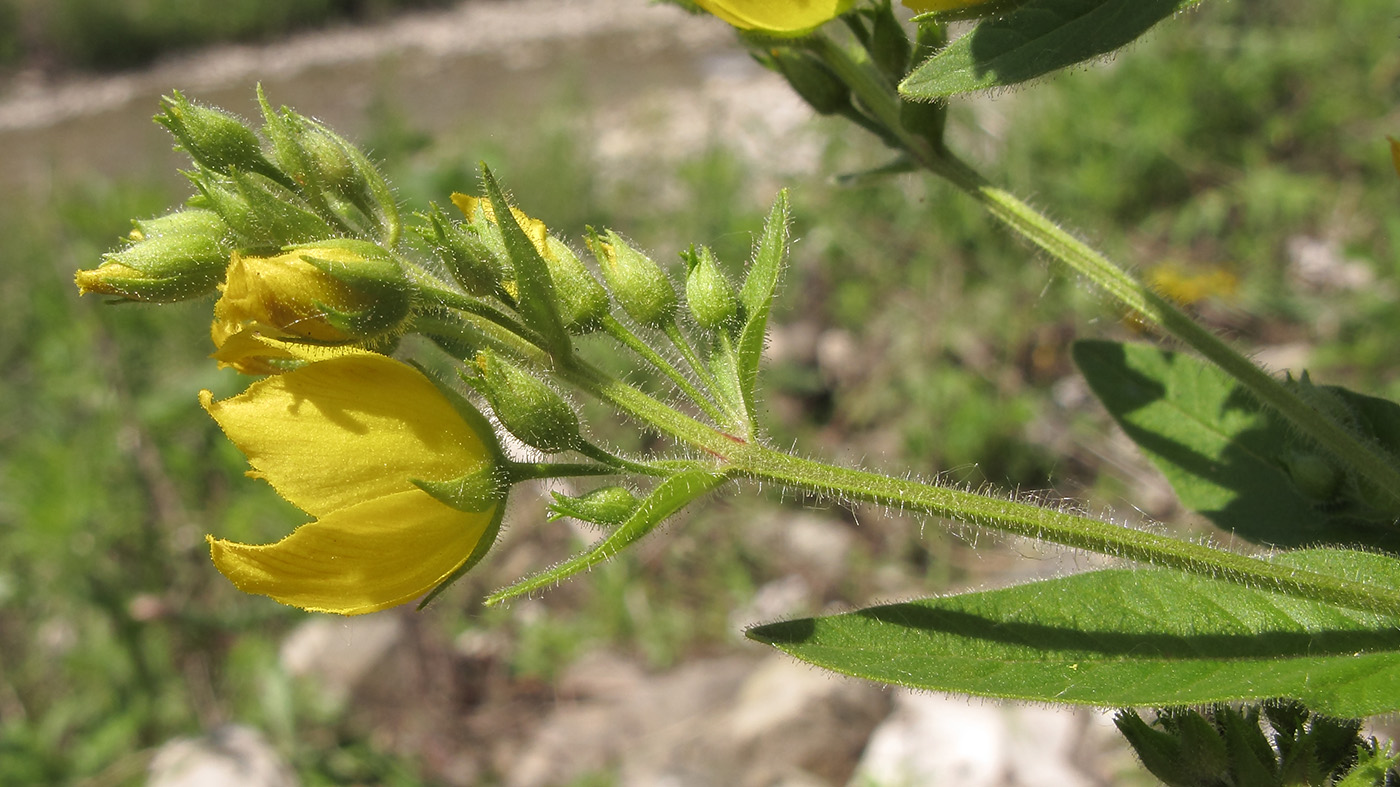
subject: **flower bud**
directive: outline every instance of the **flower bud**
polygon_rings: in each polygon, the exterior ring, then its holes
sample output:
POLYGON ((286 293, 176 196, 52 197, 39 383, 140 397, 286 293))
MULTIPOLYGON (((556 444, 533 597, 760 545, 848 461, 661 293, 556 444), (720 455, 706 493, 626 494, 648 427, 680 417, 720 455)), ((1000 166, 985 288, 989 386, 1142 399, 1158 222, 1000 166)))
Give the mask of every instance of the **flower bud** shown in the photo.
POLYGON ((494 351, 483 349, 476 356, 473 364, 478 375, 464 378, 486 398, 500 423, 524 443, 547 453, 557 453, 575 449, 582 443, 577 415, 567 401, 549 385, 494 351))
POLYGON ((387 182, 370 160, 354 145, 322 124, 284 107, 279 111, 273 110, 259 87, 258 98, 265 121, 263 130, 271 142, 273 155, 278 165, 294 182, 321 201, 345 224, 390 246, 398 241, 399 219, 397 207, 387 182))
POLYGON ((212 290, 226 270, 232 246, 230 229, 215 213, 205 210, 183 210, 156 219, 134 222, 136 228, 130 234, 131 245, 120 251, 106 254, 98 269, 78 271, 74 278, 81 294, 97 293, 141 301, 172 302, 198 297, 212 290))
POLYGON ((410 284, 390 254, 369 242, 341 239, 302 246, 269 258, 234 254, 219 301, 215 305, 215 319, 210 331, 216 347, 222 347, 226 340, 248 327, 321 343, 342 344, 377 338, 398 332, 411 308, 410 284))
POLYGON ((192 203, 217 212, 249 246, 278 248, 288 245, 331 238, 341 233, 312 209, 303 198, 274 181, 256 173, 235 171, 226 179, 202 173, 191 174, 190 178, 201 193, 192 203))
POLYGON ((254 171, 270 177, 285 179, 262 153, 260 140, 240 119, 222 110, 200 106, 189 101, 177 90, 172 95, 161 98, 165 111, 155 116, 155 121, 169 130, 176 139, 180 147, 200 166, 222 174, 230 174, 233 170, 254 171))
POLYGON ((1306 499, 1316 502, 1331 502, 1338 496, 1345 475, 1324 456, 1316 452, 1294 449, 1286 452, 1281 459, 1283 466, 1294 486, 1306 499))
POLYGON ((477 297, 493 296, 500 292, 503 284, 505 267, 503 260, 480 236, 474 228, 448 219, 435 204, 431 212, 422 216, 428 224, 410 228, 433 245, 436 255, 466 292, 477 297))
POLYGON ((606 290, 567 245, 552 236, 546 238, 546 247, 542 255, 549 271, 561 320, 566 330, 573 334, 583 334, 597 329, 602 319, 609 311, 610 301, 606 290))
POLYGON ((693 249, 683 256, 687 265, 688 273, 685 285, 687 305, 700 326, 708 330, 716 330, 724 327, 736 317, 739 305, 737 296, 733 287, 720 269, 710 249, 702 246, 698 251, 693 249))
POLYGON ((594 233, 590 233, 589 246, 597 259, 612 293, 627 314, 638 323, 652 327, 658 327, 673 320, 678 301, 674 287, 658 264, 626 243, 614 232, 608 230, 606 242, 594 233))
POLYGON ((549 519, 553 521, 566 516, 608 527, 616 526, 627 520, 636 510, 640 502, 630 490, 620 486, 607 486, 589 492, 579 497, 570 497, 556 492, 552 493, 554 500, 549 506, 549 519))

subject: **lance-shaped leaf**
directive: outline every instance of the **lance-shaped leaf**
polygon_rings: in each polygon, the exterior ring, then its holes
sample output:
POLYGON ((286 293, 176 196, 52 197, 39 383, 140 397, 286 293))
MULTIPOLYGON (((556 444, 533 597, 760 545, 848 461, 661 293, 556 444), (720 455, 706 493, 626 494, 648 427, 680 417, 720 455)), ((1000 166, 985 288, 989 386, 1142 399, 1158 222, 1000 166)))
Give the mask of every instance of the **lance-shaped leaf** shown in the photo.
POLYGON ((498 183, 488 168, 482 164, 481 177, 504 241, 506 251, 515 272, 519 296, 519 311, 527 326, 537 332, 544 340, 546 350, 559 359, 566 358, 571 354, 572 346, 557 309, 552 279, 546 262, 519 224, 498 183))
POLYGON ((726 480, 725 475, 698 468, 691 468, 677 473, 664 480, 640 503, 630 517, 589 550, 553 567, 519 581, 490 595, 484 603, 491 605, 555 584, 574 574, 592 567, 612 557, 650 532, 666 518, 700 497, 716 488, 726 480))
POLYGON ((754 393, 767 330, 767 322, 776 288, 781 275, 786 255, 789 232, 789 207, 787 191, 779 192, 769 213, 762 236, 757 244, 753 260, 739 296, 744 318, 736 343, 737 373, 741 392, 750 423, 756 422, 756 414, 754 393))
POLYGON ((1013 85, 1111 52, 1132 42, 1161 20, 1195 5, 1201 0, 1031 0, 1005 16, 988 19, 914 70, 900 85, 900 94, 918 100, 931 100, 994 87, 1013 85))
MULTIPOLYGON (((1323 543, 1380 547, 1394 552, 1400 545, 1400 537, 1384 518, 1365 519, 1362 501, 1348 501, 1342 482, 1335 495, 1307 497, 1288 467, 1299 470, 1298 456, 1307 459, 1312 450, 1280 416, 1258 404, 1225 372, 1192 357, 1148 346, 1095 340, 1075 342, 1072 355, 1092 390, 1117 422, 1167 478, 1183 504, 1211 520, 1216 526, 1256 543, 1293 547, 1323 543)), ((1394 439, 1394 422, 1400 421, 1400 408, 1384 400, 1340 392, 1382 443, 1394 439)), ((1328 387, 1323 392, 1342 391, 1328 387)))
MULTIPOLYGON (((1351 718, 1400 711, 1400 618, 1360 612, 1162 569, 1106 570, 997 590, 874 607, 832 616, 776 623, 750 629, 747 635, 810 663, 844 674, 922 689, 1025 700, 1107 706, 1170 706, 1291 697, 1321 714, 1351 718)), ((1400 586, 1400 561, 1384 555, 1342 550, 1308 550, 1276 556, 1281 564, 1393 589, 1400 586)))

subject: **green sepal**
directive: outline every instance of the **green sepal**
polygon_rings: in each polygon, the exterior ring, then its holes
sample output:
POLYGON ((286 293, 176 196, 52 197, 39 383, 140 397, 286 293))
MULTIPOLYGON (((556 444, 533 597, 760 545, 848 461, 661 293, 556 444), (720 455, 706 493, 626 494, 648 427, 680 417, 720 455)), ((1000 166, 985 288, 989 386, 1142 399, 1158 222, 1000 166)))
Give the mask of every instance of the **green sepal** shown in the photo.
POLYGON ((871 30, 868 50, 872 60, 892 83, 896 83, 906 75, 912 54, 912 48, 903 24, 895 17, 890 0, 882 0, 866 11, 866 15, 871 19, 871 30))
POLYGON ((852 111, 850 88, 815 54, 800 49, 780 46, 754 54, 760 63, 781 75, 801 98, 819 114, 828 115, 852 111))
POLYGON ((1390 743, 1383 745, 1373 745, 1369 747, 1358 747, 1358 761, 1344 777, 1334 783, 1333 787, 1384 787, 1394 784, 1400 764, 1400 755, 1392 754, 1390 743))
POLYGON ((558 360, 566 359, 572 355, 572 344, 558 311, 553 282, 546 262, 519 224, 499 185, 488 167, 483 163, 481 167, 481 177, 501 234, 507 257, 514 271, 519 295, 518 309, 527 327, 537 332, 544 342, 544 349, 558 360))
POLYGON ((343 233, 308 205, 302 197, 277 182, 257 173, 233 170, 229 177, 250 208, 256 231, 262 235, 258 238, 280 245, 284 245, 323 240, 343 233))
POLYGON ((789 232, 789 206, 787 190, 781 190, 777 196, 768 215, 762 235, 756 245, 753 260, 739 296, 744 319, 734 350, 736 355, 737 375, 745 409, 750 423, 757 421, 755 392, 759 367, 765 345, 768 319, 777 285, 782 273, 786 257, 789 232))
POLYGON ((496 464, 489 464, 472 473, 446 481, 430 481, 412 478, 412 483, 440 502, 457 510, 469 513, 480 513, 504 501, 511 486, 505 472, 496 464))
POLYGON ((547 453, 558 453, 577 449, 583 444, 578 417, 573 408, 559 393, 542 380, 491 349, 482 349, 477 354, 472 365, 478 374, 473 376, 463 375, 464 380, 487 399, 501 424, 524 443, 547 453))
POLYGON ((553 502, 548 505, 549 522, 567 517, 608 527, 619 525, 632 516, 641 502, 629 489, 621 486, 605 486, 578 497, 569 496, 558 492, 552 492, 553 502))
POLYGON ((200 166, 221 174, 230 174, 234 171, 253 171, 290 185, 287 178, 263 154, 260 141, 254 132, 238 117, 219 109, 201 106, 190 101, 178 91, 172 91, 172 95, 162 97, 163 111, 154 117, 155 122, 169 130, 183 150, 200 166))
POLYGON ((301 254, 301 259, 344 284, 358 294, 367 295, 371 305, 365 309, 352 311, 339 308, 331 304, 317 303, 326 313, 326 320, 346 334, 360 338, 370 338, 399 331, 413 311, 414 289, 394 256, 376 244, 367 241, 339 238, 284 247, 284 251, 332 248, 349 250, 364 258, 351 264, 345 261, 320 258, 312 254, 301 254))
POLYGON ((1134 710, 1120 710, 1114 717, 1114 724, 1130 745, 1145 768, 1169 787, 1195 787, 1198 783, 1188 771, 1189 764, 1184 757, 1182 743, 1177 736, 1148 724, 1134 710))
POLYGON ((465 291, 476 297, 493 297, 501 294, 504 277, 503 259, 478 234, 474 228, 449 218, 438 204, 433 204, 428 214, 418 214, 426 223, 412 227, 412 231, 426 240, 432 247, 435 254, 465 291))
POLYGON ((579 572, 590 568, 612 557, 653 530, 665 519, 685 506, 723 484, 728 476, 707 469, 693 468, 680 471, 661 482, 640 504, 631 516, 591 549, 551 568, 528 577, 491 594, 485 601, 488 607, 559 582, 579 572))

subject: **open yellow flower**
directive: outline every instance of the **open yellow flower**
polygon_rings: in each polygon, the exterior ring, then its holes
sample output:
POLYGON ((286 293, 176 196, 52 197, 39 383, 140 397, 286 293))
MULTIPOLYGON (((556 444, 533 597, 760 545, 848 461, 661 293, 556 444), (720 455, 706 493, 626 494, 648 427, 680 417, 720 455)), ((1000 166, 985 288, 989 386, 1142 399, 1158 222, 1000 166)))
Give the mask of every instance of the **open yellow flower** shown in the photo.
POLYGON ((695 0, 701 8, 736 27, 777 36, 792 36, 804 34, 848 11, 855 0, 695 0))
POLYGON ((454 482, 491 474, 498 465, 498 452, 486 421, 478 414, 460 411, 426 376, 407 364, 368 352, 352 352, 256 382, 242 394, 216 403, 208 390, 201 393, 201 403, 251 462, 250 475, 267 480, 283 497, 316 518, 274 544, 250 545, 209 537, 214 565, 240 589, 308 610, 352 615, 376 611, 417 599, 484 554, 498 529, 504 493, 494 494, 478 505, 455 508, 421 488, 416 482, 454 482))

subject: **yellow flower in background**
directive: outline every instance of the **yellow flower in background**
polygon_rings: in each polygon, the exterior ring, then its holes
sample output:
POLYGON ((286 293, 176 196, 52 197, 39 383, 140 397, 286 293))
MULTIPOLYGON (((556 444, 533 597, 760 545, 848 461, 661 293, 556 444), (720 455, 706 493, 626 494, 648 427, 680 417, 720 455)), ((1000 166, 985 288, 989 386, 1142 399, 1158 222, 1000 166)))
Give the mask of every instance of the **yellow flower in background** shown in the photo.
POLYGON ((464 416, 426 376, 407 364, 369 352, 352 352, 256 382, 240 395, 217 402, 203 390, 200 401, 253 466, 249 475, 265 479, 283 497, 316 518, 274 544, 250 545, 209 537, 214 565, 240 589, 311 611, 352 615, 377 611, 416 599, 447 579, 471 557, 486 534, 495 527, 503 500, 494 496, 478 511, 460 511, 428 493, 413 482, 450 482, 495 471, 498 453, 484 420, 464 416))
POLYGON ((804 34, 848 11, 855 0, 695 0, 701 8, 738 28, 780 36, 792 36, 804 34))
POLYGON ((1238 277, 1221 267, 1212 266, 1193 272, 1174 262, 1168 262, 1157 265, 1149 271, 1147 278, 1153 289, 1174 302, 1184 306, 1190 306, 1211 297, 1228 298, 1235 296, 1239 283, 1238 277))

